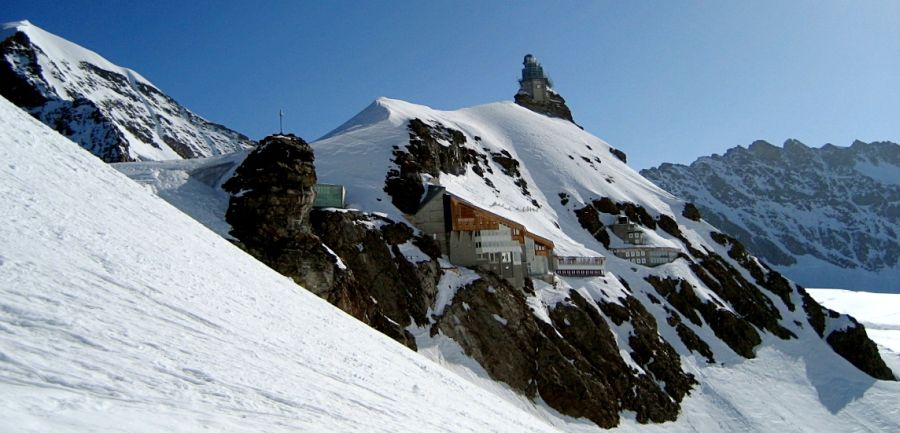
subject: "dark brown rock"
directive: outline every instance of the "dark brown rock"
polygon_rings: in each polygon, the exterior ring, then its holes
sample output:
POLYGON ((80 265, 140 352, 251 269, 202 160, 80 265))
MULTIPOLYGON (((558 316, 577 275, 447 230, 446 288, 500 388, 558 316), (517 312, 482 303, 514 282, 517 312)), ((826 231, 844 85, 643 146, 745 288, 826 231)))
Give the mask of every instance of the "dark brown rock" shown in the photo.
POLYGON ((893 373, 884 362, 879 353, 877 347, 868 337, 864 326, 850 318, 854 325, 845 329, 832 332, 826 340, 833 350, 859 369, 876 379, 892 381, 896 380, 893 373))
POLYGON ((692 203, 688 202, 689 203, 685 203, 684 208, 682 212, 682 216, 694 221, 699 221, 702 217, 700 212, 698 208, 692 203))
POLYGON ((506 383, 530 398, 540 397, 550 406, 566 415, 587 418, 606 429, 617 425, 619 409, 635 411, 640 422, 661 422, 674 419, 679 411, 678 403, 696 381, 681 370, 680 360, 674 350, 660 338, 653 317, 633 298, 624 299, 623 305, 609 304, 604 307, 622 323, 627 320, 634 326, 635 334, 629 338, 632 355, 648 374, 643 374, 631 369, 620 356, 619 347, 613 334, 597 305, 570 291, 570 301, 560 303, 550 311, 551 324, 536 319, 526 303, 524 294, 494 275, 484 274, 480 280, 460 289, 434 327, 460 344, 468 356, 479 362, 493 379, 506 383))
POLYGON ((417 118, 410 121, 408 127, 410 140, 405 149, 394 149, 392 162, 396 165, 386 175, 384 191, 390 196, 395 207, 407 214, 415 213, 425 192, 422 182, 422 173, 436 177, 443 173, 458 175, 464 174, 469 166, 478 166, 477 172, 491 171, 479 165, 486 164, 486 156, 465 146, 466 138, 462 132, 439 124, 431 125, 417 118))
POLYGON ((537 102, 529 95, 522 93, 517 93, 514 98, 516 104, 535 112, 551 117, 559 118, 567 120, 575 124, 571 111, 566 104, 564 98, 560 95, 551 91, 549 94, 549 100, 545 102, 537 102))
POLYGON ((618 159, 624 163, 627 163, 627 155, 622 151, 618 149, 611 147, 609 147, 610 153, 611 153, 618 159))
POLYGON ((595 239, 603 244, 605 248, 609 248, 610 242, 610 237, 603 224, 600 220, 598 212, 593 206, 589 204, 582 208, 575 210, 576 217, 583 228, 589 232, 595 239))

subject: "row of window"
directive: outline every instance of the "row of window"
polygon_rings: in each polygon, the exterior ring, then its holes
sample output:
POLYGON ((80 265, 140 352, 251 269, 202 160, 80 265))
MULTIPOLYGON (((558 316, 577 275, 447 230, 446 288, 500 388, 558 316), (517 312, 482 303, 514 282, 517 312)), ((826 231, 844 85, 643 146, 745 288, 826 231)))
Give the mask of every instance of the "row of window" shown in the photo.
POLYGON ((563 276, 603 276, 604 274, 603 269, 558 269, 554 272, 558 275, 563 276))
POLYGON ((489 247, 499 247, 516 248, 520 247, 518 243, 514 241, 478 241, 474 243, 476 248, 489 247))
POLYGON ((557 264, 568 265, 603 265, 604 257, 579 257, 565 256, 563 257, 556 257, 557 264))

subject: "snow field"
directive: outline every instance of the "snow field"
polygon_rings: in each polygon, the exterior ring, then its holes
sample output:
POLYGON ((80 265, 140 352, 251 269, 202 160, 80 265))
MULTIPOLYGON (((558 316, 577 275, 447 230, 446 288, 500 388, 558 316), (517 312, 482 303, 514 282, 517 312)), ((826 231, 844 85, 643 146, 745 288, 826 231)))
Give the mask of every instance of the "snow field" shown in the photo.
POLYGON ((557 431, 543 422, 449 372, 355 320, 246 255, 236 247, 2 99, 0 105, 0 195, 4 203, 0 228, 0 413, 0 431, 348 431, 497 431, 557 431))

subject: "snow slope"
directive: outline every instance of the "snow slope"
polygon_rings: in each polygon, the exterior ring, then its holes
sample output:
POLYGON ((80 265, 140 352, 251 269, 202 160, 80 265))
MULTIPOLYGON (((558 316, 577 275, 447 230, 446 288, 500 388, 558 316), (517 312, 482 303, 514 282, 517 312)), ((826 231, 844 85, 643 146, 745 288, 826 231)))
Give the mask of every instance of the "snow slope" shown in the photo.
POLYGON ((277 274, 0 97, 0 196, 3 202, 0 230, 0 414, 0 431, 268 431, 479 431, 556 431, 544 423, 377 333, 277 274))
POLYGON ((163 160, 217 155, 252 146, 253 142, 241 134, 203 119, 180 105, 135 71, 114 64, 96 53, 50 33, 26 21, 4 23, 0 32, 1 50, 0 67, 5 82, 0 84, 0 93, 44 122, 108 162, 131 160, 163 160))
MULTIPOLYGON (((791 312, 770 293, 763 292, 779 305, 782 323, 799 337, 785 342, 766 332, 753 360, 738 356, 707 327, 688 326, 710 345, 718 363, 710 364, 685 348, 671 327, 667 326, 665 310, 648 299, 657 293, 643 280, 649 275, 677 277, 690 281, 699 297, 725 303, 698 279, 683 260, 652 269, 634 265, 613 256, 578 224, 572 210, 602 196, 640 204, 652 213, 673 215, 687 239, 728 259, 723 247, 710 240, 709 233, 715 229, 707 224, 680 217, 683 202, 647 181, 610 153, 608 144, 565 121, 538 115, 511 103, 497 103, 454 111, 440 111, 406 102, 381 98, 345 124, 314 143, 319 182, 344 184, 348 189, 348 206, 370 212, 380 212, 398 221, 406 219, 383 190, 385 175, 391 164, 393 145, 403 149, 409 141, 408 121, 415 118, 463 131, 470 146, 488 152, 506 151, 521 163, 519 168, 532 196, 526 196, 495 164, 489 178, 496 188, 492 188, 470 170, 459 176, 443 175, 431 181, 470 201, 524 224, 528 229, 555 241, 558 254, 607 255, 609 273, 603 278, 563 278, 555 288, 537 281, 534 296, 527 299, 536 316, 542 316, 574 289, 586 298, 614 302, 625 293, 633 294, 653 315, 662 337, 680 352, 684 370, 695 375, 699 384, 684 401, 678 421, 657 425, 641 425, 625 412, 621 431, 742 432, 797 431, 839 432, 850 431, 895 431, 900 422, 900 409, 893 403, 900 399, 900 384, 873 380, 841 358, 811 329, 801 308, 791 312), (559 192, 567 193, 570 203, 563 205, 559 198, 559 192), (627 280, 630 290, 620 283, 627 280)), ((530 414, 568 432, 596 432, 601 430, 589 421, 564 417, 540 401, 532 402, 492 379, 478 363, 465 355, 458 344, 444 335, 430 336, 427 328, 413 328, 420 353, 530 414)), ((147 185, 190 214, 215 215, 215 209, 202 210, 203 201, 184 200, 179 186, 190 182, 166 182, 171 169, 183 180, 198 167, 180 167, 183 163, 126 163, 115 167, 147 185)), ((452 300, 456 287, 475 277, 463 269, 460 275, 444 274, 438 299, 432 311, 437 313, 452 300)), ((628 324, 615 328, 624 359, 629 362, 628 324)), ((647 233, 661 244, 677 246, 680 242, 660 231, 647 233)), ((220 194, 214 187, 205 186, 211 195, 220 194)), ((793 302, 801 302, 795 292, 793 302)))

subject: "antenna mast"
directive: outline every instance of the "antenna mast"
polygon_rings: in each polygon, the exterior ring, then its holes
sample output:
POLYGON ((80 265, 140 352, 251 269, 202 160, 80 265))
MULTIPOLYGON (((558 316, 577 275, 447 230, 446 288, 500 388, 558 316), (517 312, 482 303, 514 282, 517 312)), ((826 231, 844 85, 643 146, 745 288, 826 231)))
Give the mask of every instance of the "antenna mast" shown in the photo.
POLYGON ((279 130, 280 130, 279 134, 282 135, 283 135, 283 110, 280 109, 279 112, 279 130))

